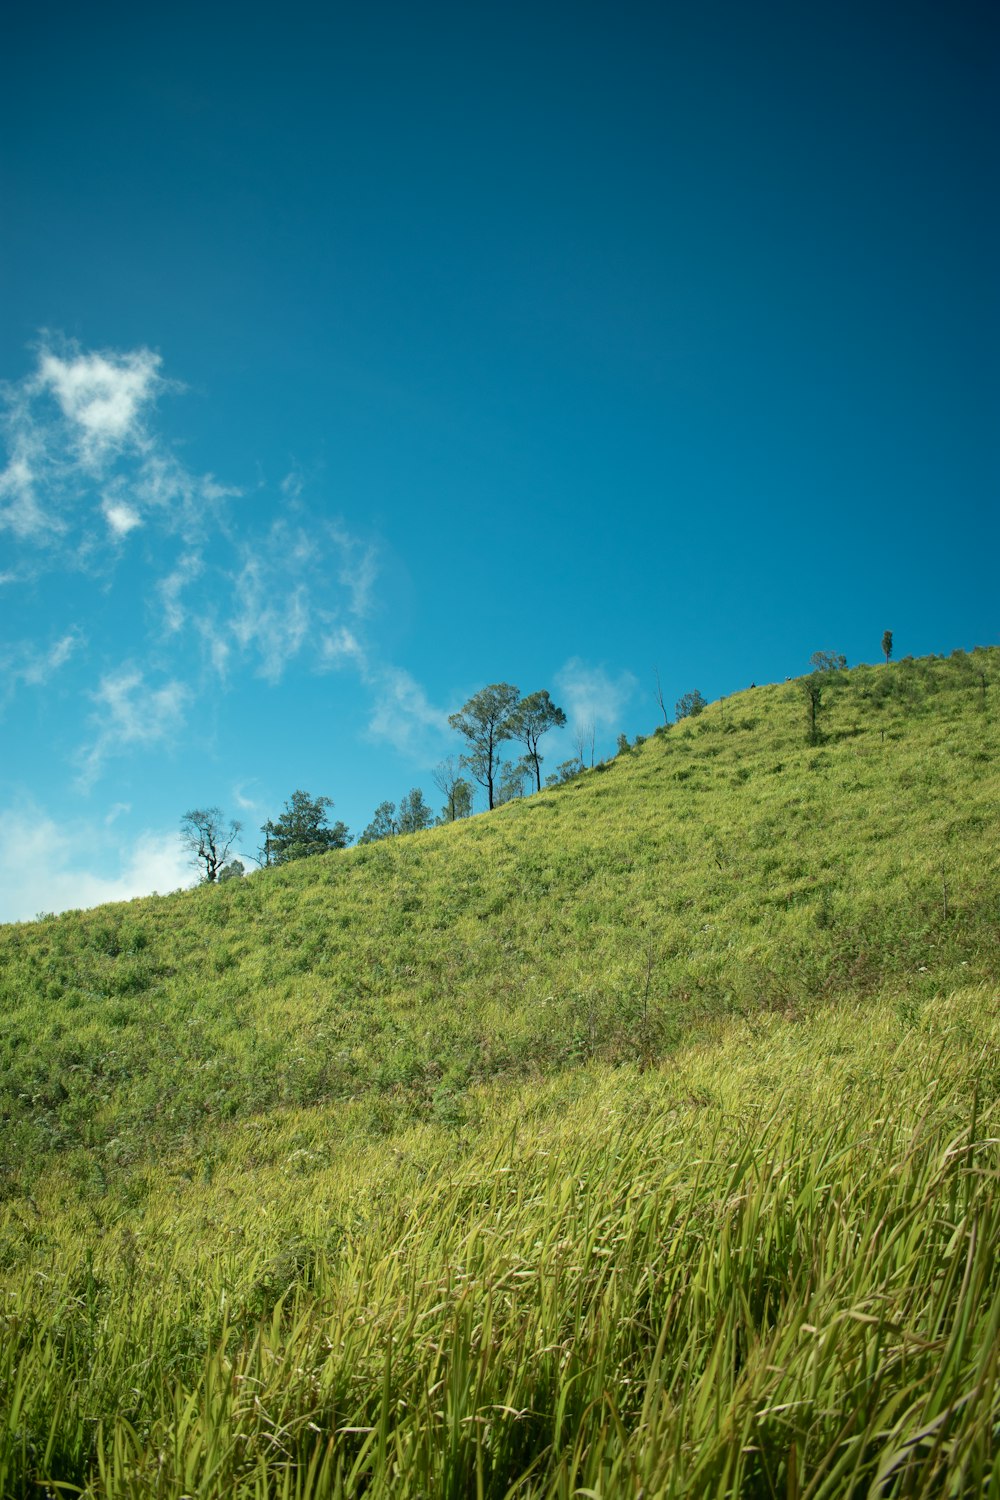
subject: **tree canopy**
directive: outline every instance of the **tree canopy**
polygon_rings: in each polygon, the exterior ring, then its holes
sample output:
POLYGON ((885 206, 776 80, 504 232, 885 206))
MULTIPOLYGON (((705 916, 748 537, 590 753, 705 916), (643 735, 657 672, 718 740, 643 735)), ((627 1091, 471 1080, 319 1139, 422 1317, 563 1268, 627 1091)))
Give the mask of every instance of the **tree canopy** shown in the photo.
POLYGON ((285 804, 284 810, 277 820, 267 822, 261 827, 264 839, 264 865, 279 865, 304 857, 346 847, 350 840, 349 832, 344 822, 328 823, 326 810, 333 806, 332 799, 323 796, 313 799, 306 791, 296 790, 285 804))
POLYGON ((527 752, 524 759, 534 777, 537 791, 541 789, 540 767, 542 758, 538 748, 541 736, 552 729, 564 727, 567 721, 565 712, 553 702, 547 690, 541 690, 530 694, 520 701, 509 715, 510 736, 525 745, 527 752))
POLYGON ((462 757, 462 762, 486 790, 489 810, 495 807, 495 782, 498 772, 498 755, 500 744, 513 738, 512 715, 520 701, 520 690, 509 682, 488 685, 472 696, 458 712, 449 716, 448 724, 466 739, 469 749, 462 757))
POLYGON ((674 706, 677 720, 699 715, 707 706, 707 701, 699 690, 696 689, 683 695, 674 706))

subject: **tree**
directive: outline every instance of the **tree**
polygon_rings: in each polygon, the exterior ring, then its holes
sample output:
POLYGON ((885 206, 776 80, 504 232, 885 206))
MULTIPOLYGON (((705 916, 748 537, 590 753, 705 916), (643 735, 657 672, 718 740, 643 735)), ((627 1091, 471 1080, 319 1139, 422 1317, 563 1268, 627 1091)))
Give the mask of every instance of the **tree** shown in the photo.
POLYGON ((578 726, 575 732, 573 742, 576 753, 582 768, 586 768, 587 753, 589 748, 591 769, 593 768, 595 756, 596 726, 595 722, 592 718, 587 724, 578 726))
POLYGON ((656 700, 663 715, 665 725, 669 725, 669 719, 665 705, 658 667, 654 667, 654 671, 656 683, 656 700))
POLYGON ((888 664, 892 655, 893 645, 893 634, 891 630, 886 630, 883 634, 881 648, 885 656, 886 663, 888 664))
POLYGON ((460 775, 461 763, 452 755, 438 765, 433 774, 434 783, 447 799, 438 821, 443 824, 451 823, 472 813, 472 786, 460 775))
POLYGON ((265 837, 264 860, 265 865, 279 865, 304 857, 346 847, 350 840, 348 829, 343 822, 328 824, 326 810, 334 805, 329 797, 312 798, 306 791, 296 790, 285 804, 285 809, 276 821, 268 821, 261 828, 265 837))
POLYGON ((219 872, 218 877, 218 883, 224 883, 234 879, 242 879, 245 874, 245 865, 240 859, 234 859, 225 864, 219 872))
POLYGON ((845 656, 831 651, 815 651, 810 658, 810 664, 815 672, 829 673, 847 669, 847 660, 845 656))
POLYGON ((365 829, 358 839, 359 844, 368 844, 396 836, 400 830, 395 816, 396 812, 395 804, 387 800, 379 804, 375 811, 372 821, 365 829))
POLYGON ((194 809, 185 813, 181 820, 181 834, 183 843, 190 853, 192 863, 203 868, 202 880, 206 883, 214 883, 219 879, 231 848, 242 829, 242 824, 236 820, 227 821, 221 809, 214 806, 203 809, 194 809))
POLYGON ((684 694, 677 702, 675 706, 675 717, 679 721, 687 717, 698 716, 707 706, 707 701, 698 689, 684 694))
POLYGON ((820 744, 822 738, 819 726, 819 716, 822 706, 824 683, 822 671, 817 670, 808 676, 798 680, 806 699, 808 722, 807 742, 814 746, 820 744))
POLYGON ((399 807, 398 830, 400 834, 418 832, 433 825, 433 814, 420 788, 413 788, 402 800, 399 807))
POLYGON ((505 763, 500 769, 499 787, 497 796, 498 804, 502 805, 517 798, 523 797, 525 781, 534 774, 534 765, 526 755, 513 762, 505 763))
POLYGON ((573 779, 582 773, 586 768, 581 758, 574 757, 559 764, 555 772, 548 775, 545 784, 547 788, 555 787, 573 779))
POLYGON ((547 689, 532 693, 522 699, 510 716, 511 737, 525 745, 527 753, 524 758, 534 775, 537 790, 541 789, 540 767, 542 758, 539 753, 538 746, 542 735, 554 728, 564 727, 567 723, 565 712, 553 703, 547 689))
POLYGON ((486 686, 471 697, 459 712, 449 715, 448 723, 466 739, 470 749, 460 759, 487 792, 488 806, 491 811, 495 804, 494 787, 498 766, 499 746, 512 737, 510 723, 512 714, 520 700, 519 688, 507 683, 486 686))

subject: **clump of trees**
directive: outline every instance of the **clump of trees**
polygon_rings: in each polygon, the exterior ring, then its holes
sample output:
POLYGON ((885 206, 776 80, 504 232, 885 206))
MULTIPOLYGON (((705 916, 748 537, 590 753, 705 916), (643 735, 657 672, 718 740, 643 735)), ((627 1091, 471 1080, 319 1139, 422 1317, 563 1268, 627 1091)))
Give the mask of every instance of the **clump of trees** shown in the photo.
POLYGON ((678 721, 688 717, 694 717, 700 714, 708 706, 707 701, 699 690, 695 689, 682 695, 675 705, 675 716, 678 721))
POLYGON ((461 757, 461 763, 486 791, 489 809, 523 792, 523 783, 528 774, 533 774, 537 790, 541 789, 541 756, 539 746, 542 736, 551 729, 566 726, 566 714, 552 700, 547 690, 533 693, 522 699, 519 688, 510 683, 495 683, 478 690, 457 712, 450 715, 448 722, 465 740, 468 748, 461 757), (509 770, 502 780, 500 756, 500 745, 513 740, 525 745, 526 754, 519 763, 520 769, 509 770))
POLYGON ((473 803, 473 787, 461 774, 461 761, 454 756, 450 756, 436 767, 433 774, 435 784, 446 800, 438 819, 439 824, 451 823, 471 815, 473 803))
POLYGON ((392 801, 383 801, 376 809, 372 820, 359 837, 358 844, 368 844, 401 834, 417 832, 433 826, 434 816, 420 788, 412 788, 401 800, 398 810, 392 801))
POLYGON ((823 673, 829 673, 838 672, 847 668, 847 658, 842 654, 824 650, 814 652, 810 658, 810 664, 814 672, 823 673))
POLYGON ((298 790, 285 803, 284 810, 277 820, 265 822, 261 829, 264 836, 261 863, 266 867, 285 864, 297 859, 346 847, 350 841, 349 831, 343 822, 329 823, 326 811, 334 805, 331 799, 324 796, 313 798, 306 791, 298 790))

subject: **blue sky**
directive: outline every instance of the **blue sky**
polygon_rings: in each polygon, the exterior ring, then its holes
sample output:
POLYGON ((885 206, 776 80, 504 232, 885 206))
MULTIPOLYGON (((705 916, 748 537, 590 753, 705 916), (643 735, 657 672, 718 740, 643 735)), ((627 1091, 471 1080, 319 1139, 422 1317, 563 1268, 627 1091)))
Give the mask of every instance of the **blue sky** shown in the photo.
MULTIPOLYGON (((0 920, 171 887, 188 880, 176 827, 187 807, 216 803, 246 823, 245 849, 296 787, 328 796, 356 834, 379 803, 419 784, 438 806, 431 769, 458 746, 445 717, 486 682, 550 688, 577 728, 594 721, 599 754, 657 722, 654 667, 669 704, 695 686, 709 697, 802 672, 819 647, 874 661, 885 627, 902 655, 995 643, 998 522, 998 19, 990 4, 709 4, 268 8, 25 7, 8 23, 0 68, 0 618, 0 920)), ((572 753, 573 727, 549 748, 550 764, 572 753)))

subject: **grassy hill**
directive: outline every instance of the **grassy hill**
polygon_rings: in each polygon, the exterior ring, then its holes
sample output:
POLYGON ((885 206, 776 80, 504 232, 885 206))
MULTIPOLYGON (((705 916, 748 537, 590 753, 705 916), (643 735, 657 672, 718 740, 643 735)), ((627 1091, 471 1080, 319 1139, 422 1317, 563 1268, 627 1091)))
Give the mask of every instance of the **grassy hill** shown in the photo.
POLYGON ((654 1496, 1000 1494, 998 1155, 1000 876, 997 865, 999 651, 833 673, 825 682, 820 745, 806 744, 806 702, 797 682, 755 689, 720 703, 562 787, 448 828, 300 862, 238 882, 0 929, 0 1493, 126 1495, 654 1496))

